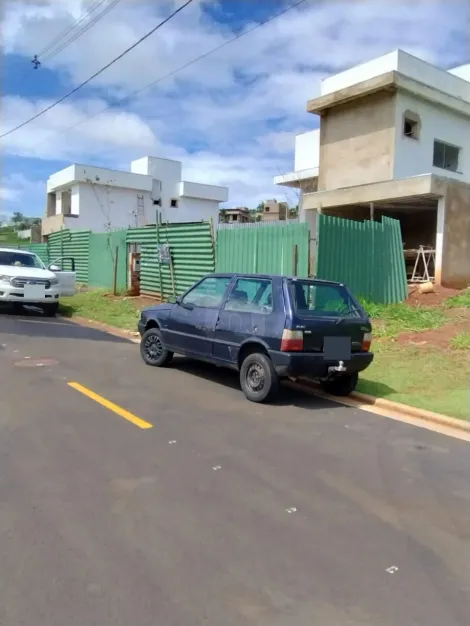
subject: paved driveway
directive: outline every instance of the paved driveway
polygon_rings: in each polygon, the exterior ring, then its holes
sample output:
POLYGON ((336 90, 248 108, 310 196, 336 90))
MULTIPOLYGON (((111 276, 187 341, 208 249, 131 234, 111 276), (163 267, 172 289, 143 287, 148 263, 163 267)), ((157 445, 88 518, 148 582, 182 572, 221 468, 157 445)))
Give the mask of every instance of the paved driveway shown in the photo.
POLYGON ((7 626, 246 626, 469 626, 470 614, 470 444, 465 442, 285 389, 277 406, 250 405, 238 389, 236 375, 179 359, 168 369, 154 370, 142 364, 135 344, 61 320, 0 315, 0 624, 7 626))

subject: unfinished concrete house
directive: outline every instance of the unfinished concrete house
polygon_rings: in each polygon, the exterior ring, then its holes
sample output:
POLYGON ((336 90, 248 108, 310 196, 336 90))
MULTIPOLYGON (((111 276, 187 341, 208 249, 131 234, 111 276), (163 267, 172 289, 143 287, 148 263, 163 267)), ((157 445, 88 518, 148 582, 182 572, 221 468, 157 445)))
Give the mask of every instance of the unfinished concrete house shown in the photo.
POLYGON ((451 287, 463 287, 470 284, 470 65, 444 70, 399 50, 326 79, 322 82, 320 95, 307 103, 307 111, 320 117, 319 133, 306 133, 296 140, 296 171, 274 179, 277 184, 298 187, 302 192, 302 218, 308 221, 315 233, 318 212, 354 220, 379 219, 382 215, 399 219, 409 280, 423 280, 427 272, 436 283, 451 287), (302 169, 297 170, 297 162, 302 162, 302 169))

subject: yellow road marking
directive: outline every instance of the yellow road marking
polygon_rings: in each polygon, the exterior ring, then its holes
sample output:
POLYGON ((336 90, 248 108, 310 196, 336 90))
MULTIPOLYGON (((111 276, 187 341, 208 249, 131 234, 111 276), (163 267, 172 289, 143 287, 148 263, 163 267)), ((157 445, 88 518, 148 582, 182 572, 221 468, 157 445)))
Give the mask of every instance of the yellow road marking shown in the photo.
POLYGON ((101 405, 132 423, 142 429, 148 429, 153 427, 153 425, 145 421, 123 408, 119 406, 80 384, 76 382, 69 382, 68 385, 72 388, 86 396, 101 405))

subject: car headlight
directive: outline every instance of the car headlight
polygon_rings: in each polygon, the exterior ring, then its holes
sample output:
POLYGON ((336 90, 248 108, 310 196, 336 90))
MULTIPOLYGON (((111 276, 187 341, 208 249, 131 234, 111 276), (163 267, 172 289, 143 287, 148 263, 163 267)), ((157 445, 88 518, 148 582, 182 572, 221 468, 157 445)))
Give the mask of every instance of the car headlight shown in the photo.
POLYGON ((50 284, 53 285, 58 285, 59 283, 58 277, 57 279, 56 277, 51 279, 50 280, 50 284))
POLYGON ((6 283, 10 283, 10 281, 12 277, 8 275, 0 275, 0 282, 6 283))

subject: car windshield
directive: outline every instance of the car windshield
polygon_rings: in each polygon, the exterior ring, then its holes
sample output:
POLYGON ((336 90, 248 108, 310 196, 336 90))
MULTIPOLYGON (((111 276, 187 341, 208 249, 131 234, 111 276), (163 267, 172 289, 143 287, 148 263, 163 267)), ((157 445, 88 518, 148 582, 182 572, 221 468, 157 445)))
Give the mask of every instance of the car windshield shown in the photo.
POLYGON ((38 257, 32 254, 22 253, 17 252, 13 251, 0 251, 0 266, 21 267, 41 269, 45 269, 43 264, 38 257))
POLYGON ((361 317, 362 313, 352 299, 346 288, 340 285, 337 285, 305 280, 290 280, 288 283, 293 309, 299 316, 306 317, 314 316, 361 317))

